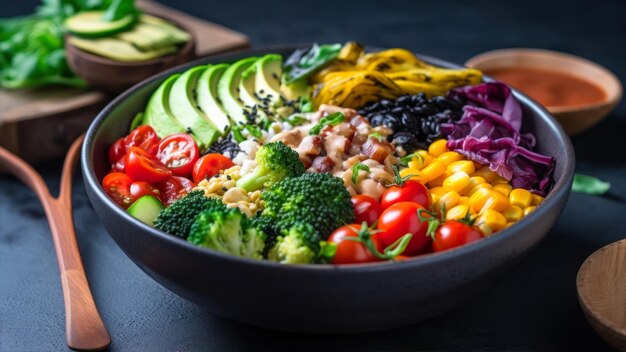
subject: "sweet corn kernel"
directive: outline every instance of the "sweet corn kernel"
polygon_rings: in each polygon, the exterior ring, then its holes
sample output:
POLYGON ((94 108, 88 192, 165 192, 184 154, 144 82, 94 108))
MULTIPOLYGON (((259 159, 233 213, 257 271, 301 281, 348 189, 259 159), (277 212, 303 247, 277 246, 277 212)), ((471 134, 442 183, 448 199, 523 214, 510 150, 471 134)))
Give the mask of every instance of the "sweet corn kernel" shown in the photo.
POLYGON ((431 204, 436 204, 441 196, 442 195, 432 193, 430 194, 431 198, 431 204))
POLYGON ((503 211, 510 206, 508 198, 501 193, 496 191, 491 190, 489 196, 489 197, 479 212, 482 213, 488 210, 495 210, 499 212, 503 211))
POLYGON ((507 228, 513 225, 514 224, 516 223, 514 222, 507 222, 506 226, 504 227, 507 228))
POLYGON ((435 203, 436 207, 435 209, 444 209, 444 205, 446 209, 450 209, 457 205, 459 201, 460 196, 459 195, 456 191, 451 191, 446 193, 439 198, 437 203, 435 203))
POLYGON ((459 204, 449 209, 446 214, 446 219, 461 219, 465 217, 469 211, 469 207, 463 204, 459 204))
POLYGON ((453 151, 449 151, 451 152, 445 152, 442 154, 438 156, 438 159, 442 161, 447 165, 449 165, 452 163, 463 159, 462 155, 453 151))
POLYGON ((490 184, 488 183, 485 183, 474 186, 468 193, 467 191, 467 196, 471 197, 477 191, 481 189, 485 189, 490 190, 494 187, 490 184))
POLYGON ((477 224, 484 224, 488 226, 494 233, 501 230, 507 225, 507 221, 503 214, 497 211, 490 209, 482 213, 477 220, 477 224))
POLYGON ((504 217, 510 222, 515 222, 520 220, 523 214, 523 210, 520 207, 512 205, 503 212, 504 217))
POLYGON ((439 160, 434 160, 429 164, 421 170, 424 182, 429 182, 433 180, 443 174, 446 170, 446 164, 439 160))
POLYGON ((423 182, 421 173, 419 170, 411 168, 405 168, 400 171, 400 176, 404 178, 404 177, 411 176, 409 180, 414 180, 416 181, 423 182))
POLYGON ((473 176, 478 176, 484 178, 487 182, 491 182, 492 181, 498 177, 497 173, 493 172, 495 171, 490 170, 488 166, 483 166, 475 171, 472 175, 473 176))
POLYGON ((428 151, 421 149, 414 152, 422 156, 423 162, 422 160, 422 165, 420 168, 420 169, 426 166, 431 163, 434 159, 434 157, 428 153, 428 151))
POLYGON ((437 194, 435 195, 441 196, 447 193, 447 191, 445 191, 443 187, 434 187, 430 189, 430 193, 433 194, 437 194))
POLYGON ((493 190, 496 191, 497 191, 508 197, 512 189, 512 186, 507 183, 503 183, 493 184, 492 182, 493 186, 493 190))
POLYGON ((428 183, 428 186, 431 187, 437 187, 442 186, 445 179, 451 175, 446 171, 441 175, 428 183))
POLYGON ((541 204, 542 203, 544 198, 541 196, 536 194, 532 194, 532 199, 531 203, 533 206, 537 206, 541 204))
POLYGON ((470 203, 469 202, 470 198, 466 196, 461 196, 459 200, 459 204, 469 206, 470 203))
POLYGON ((536 209, 536 206, 530 206, 526 208, 525 208, 523 212, 524 216, 526 216, 532 212, 536 209))
MULTIPOLYGON (((480 188, 473 193, 470 197, 469 204, 470 204, 470 208, 477 212, 481 210, 488 200, 490 198, 491 190, 484 188, 480 188)), ((475 187, 479 187, 483 185, 479 185, 475 187)))
POLYGON ((509 184, 509 181, 502 177, 498 175, 495 179, 490 182, 494 186, 498 184, 509 184))
POLYGON ((447 140, 443 139, 440 139, 430 144, 428 151, 432 156, 437 157, 447 151, 447 140))
POLYGON ((419 170, 424 166, 423 163, 423 158, 416 157, 409 161, 408 164, 408 168, 419 170))
POLYGON ((512 190, 509 195, 509 198, 511 205, 515 205, 523 209, 531 205, 532 199, 532 194, 528 191, 524 189, 518 188, 512 190))
POLYGON ((466 187, 466 188, 461 191, 461 194, 464 195, 469 195, 469 192, 476 186, 480 184, 483 184, 487 183, 484 178, 480 177, 470 177, 470 182, 466 187))
POLYGON ((468 160, 462 160, 454 162, 447 166, 447 170, 448 170, 452 173, 456 173, 461 171, 466 173, 469 175, 475 172, 475 168, 472 162, 468 160))
POLYGON ((468 186, 470 182, 470 176, 466 173, 461 171, 453 174, 447 177, 443 182, 443 188, 447 190, 447 191, 451 191, 460 192, 468 186))
POLYGON ((487 224, 483 223, 476 226, 481 230, 481 231, 485 237, 487 237, 493 234, 493 231, 487 224))

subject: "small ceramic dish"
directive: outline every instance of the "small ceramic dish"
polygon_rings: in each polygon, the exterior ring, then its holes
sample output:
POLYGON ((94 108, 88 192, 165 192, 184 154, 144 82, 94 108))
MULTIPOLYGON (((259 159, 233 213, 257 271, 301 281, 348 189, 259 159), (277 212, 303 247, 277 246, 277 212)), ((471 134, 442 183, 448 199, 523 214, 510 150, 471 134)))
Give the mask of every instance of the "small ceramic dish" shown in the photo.
POLYGON ((189 61, 195 58, 195 34, 183 25, 171 19, 163 18, 190 34, 191 39, 176 52, 172 54, 145 61, 135 62, 121 62, 86 52, 71 44, 71 42, 66 38, 65 45, 67 60, 70 67, 76 74, 88 82, 89 85, 111 92, 118 93, 147 78, 168 69, 189 61))
POLYGON ((621 100, 623 90, 619 79, 611 72, 605 68, 591 61, 568 54, 540 49, 516 48, 512 49, 503 49, 486 52, 473 57, 466 62, 466 66, 478 69, 486 72, 496 70, 515 68, 525 68, 549 71, 579 78, 596 86, 604 92, 604 98, 600 101, 592 103, 573 106, 546 106, 547 110, 558 120, 568 135, 575 135, 593 126, 607 116, 621 100))

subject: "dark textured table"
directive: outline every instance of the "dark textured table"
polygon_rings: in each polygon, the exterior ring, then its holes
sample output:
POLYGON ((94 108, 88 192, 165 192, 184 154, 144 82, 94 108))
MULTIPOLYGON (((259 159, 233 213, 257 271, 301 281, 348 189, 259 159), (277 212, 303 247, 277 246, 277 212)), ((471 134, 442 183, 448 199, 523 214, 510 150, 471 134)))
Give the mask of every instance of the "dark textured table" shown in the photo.
MULTIPOLYGON (((124 255, 107 234, 89 204, 80 178, 75 182, 74 205, 78 240, 94 295, 113 340, 111 350, 433 350, 601 350, 609 348, 594 332, 583 317, 577 301, 575 286, 576 273, 585 258, 601 246, 626 237, 626 205, 620 197, 626 193, 626 153, 622 144, 626 130, 626 111, 623 103, 607 120, 573 140, 577 155, 577 171, 597 176, 611 182, 613 197, 595 197, 573 194, 561 219, 544 241, 518 262, 479 297, 453 311, 425 322, 387 331, 359 335, 317 336, 280 333, 243 325, 214 315, 174 295, 147 277, 124 255)), ((370 4, 360 1, 283 2, 271 0, 250 2, 241 0, 207 1, 182 0, 170 3, 175 7, 248 34, 255 47, 302 42, 339 42, 354 40, 381 47, 398 46, 458 62, 486 50, 505 47, 540 47, 569 52, 599 62, 626 80, 626 28, 623 15, 626 11, 626 3, 616 0, 572 1, 565 5, 547 1, 480 1, 450 3, 440 0, 418 1, 381 1, 370 4)), ((11 176, 0 175, 0 350, 65 350, 64 312, 59 276, 48 227, 41 208, 33 193, 11 176)), ((3 2, 1 17, 28 13, 35 5, 36 0, 3 2)), ((59 182, 60 161, 38 166, 51 186, 59 182)))

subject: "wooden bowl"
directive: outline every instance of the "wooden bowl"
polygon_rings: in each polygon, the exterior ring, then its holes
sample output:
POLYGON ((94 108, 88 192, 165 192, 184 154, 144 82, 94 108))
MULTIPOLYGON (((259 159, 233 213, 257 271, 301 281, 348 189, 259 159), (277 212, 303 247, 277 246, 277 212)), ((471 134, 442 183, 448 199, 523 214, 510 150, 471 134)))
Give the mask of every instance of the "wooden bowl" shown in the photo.
POLYGON ((187 62, 195 58, 195 38, 194 33, 183 25, 171 19, 160 16, 154 17, 160 17, 174 24, 191 35, 190 40, 185 44, 175 53, 150 60, 137 62, 123 62, 117 61, 93 54, 84 51, 71 44, 69 40, 65 40, 66 57, 69 65, 72 71, 89 83, 89 85, 114 93, 118 93, 147 78, 168 69, 187 62))
POLYGON ((553 51, 538 49, 503 49, 491 51, 478 55, 468 60, 464 65, 484 71, 517 67, 533 68, 562 73, 580 78, 597 86, 605 92, 605 99, 600 102, 583 105, 573 106, 546 107, 551 114, 558 120, 568 135, 575 135, 593 126, 607 116, 621 100, 622 94, 622 86, 618 78, 607 69, 591 61, 568 54, 553 51))
POLYGON ((626 351, 626 240, 621 240, 600 249, 592 254, 582 265, 577 276, 577 288, 579 301, 585 315, 592 326, 601 337, 619 351, 626 351))

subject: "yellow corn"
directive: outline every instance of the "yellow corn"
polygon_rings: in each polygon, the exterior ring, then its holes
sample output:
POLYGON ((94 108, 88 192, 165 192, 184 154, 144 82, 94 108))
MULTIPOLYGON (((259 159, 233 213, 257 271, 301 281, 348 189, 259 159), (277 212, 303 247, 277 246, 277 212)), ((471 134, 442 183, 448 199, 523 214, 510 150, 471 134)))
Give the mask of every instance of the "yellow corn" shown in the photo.
POLYGON ((469 211, 469 207, 463 204, 459 204, 449 209, 446 214, 446 219, 461 219, 465 217, 469 211))
POLYGON ((476 170, 478 170, 484 166, 486 166, 478 162, 474 161, 473 162, 473 163, 475 167, 476 170))
POLYGON ((524 189, 518 188, 512 190, 509 195, 509 200, 511 205, 515 205, 523 209, 524 209, 531 205, 532 199, 532 194, 528 191, 524 189))
POLYGON ((480 177, 470 177, 470 181, 466 188, 461 191, 461 194, 464 195, 468 195, 471 190, 476 186, 480 184, 484 184, 487 183, 484 178, 480 177))
POLYGON ((488 225, 484 223, 478 225, 477 226, 481 231, 485 237, 487 237, 493 234, 494 231, 488 225))
POLYGON ((508 198, 501 193, 496 191, 490 190, 488 199, 480 210, 479 212, 482 213, 488 210, 495 210, 499 212, 503 211, 509 207, 509 203, 508 198))
POLYGON ((422 156, 422 164, 420 168, 418 169, 421 169, 431 163, 434 159, 434 157, 428 153, 428 151, 420 149, 415 152, 421 156, 422 156))
POLYGON ((536 206, 530 206, 526 208, 525 208, 523 212, 524 214, 524 216, 526 216, 532 212, 536 209, 536 206))
POLYGON ((503 214, 493 209, 489 209, 482 213, 477 220, 477 223, 487 225, 494 233, 501 230, 507 225, 507 221, 503 214))
POLYGON ((445 163, 439 160, 435 160, 426 166, 421 170, 424 184, 425 183, 429 182, 435 179, 441 175, 446 171, 446 167, 445 163))
POLYGON ((429 190, 431 194, 435 194, 439 196, 441 196, 447 193, 444 189, 443 187, 434 187, 429 190))
POLYGON ((490 182, 494 186, 498 184, 509 184, 509 181, 502 177, 498 175, 495 179, 490 182))
POLYGON ((404 177, 411 176, 409 180, 414 180, 416 181, 423 182, 422 174, 419 170, 411 168, 405 168, 400 171, 400 176, 404 178, 404 177))
POLYGON ((441 196, 436 204, 436 209, 443 209, 445 205, 445 209, 450 209, 457 205, 460 197, 458 193, 454 191, 450 191, 441 196))
POLYGON ((461 154, 451 151, 449 152, 445 152, 442 154, 438 156, 438 159, 442 161, 447 165, 449 165, 452 163, 463 159, 463 157, 461 154))
POLYGON ((460 192, 468 186, 470 182, 470 177, 467 173, 460 171, 462 172, 457 172, 446 178, 443 182, 443 188, 447 190, 447 191, 451 191, 460 192))
POLYGON ((478 176, 484 178, 487 182, 491 182, 497 178, 499 176, 494 171, 490 170, 488 166, 484 166, 479 169, 478 169, 471 175, 474 176, 478 176))
POLYGON ((542 203, 544 198, 543 197, 536 194, 532 194, 532 199, 531 203, 533 206, 537 206, 541 204, 542 203))
POLYGON ((490 190, 494 187, 490 184, 489 183, 485 183, 474 186, 467 194, 470 197, 477 191, 481 189, 485 189, 490 190))
MULTIPOLYGON (((481 211, 483 207, 489 199, 491 191, 490 189, 480 188, 471 195, 469 200, 470 208, 477 212, 481 211)), ((479 185, 475 187, 479 187, 483 185, 479 185)))
POLYGON ((451 173, 464 172, 468 174, 469 175, 474 173, 475 169, 474 165, 471 161, 467 160, 459 160, 461 161, 456 161, 447 166, 447 170, 451 172, 451 173))
POLYGON ((446 146, 447 142, 445 139, 440 139, 431 143, 428 149, 428 151, 432 156, 437 157, 447 151, 447 147, 446 146))
POLYGON ((516 223, 514 222, 507 222, 506 226, 504 227, 507 228, 513 225, 514 224, 516 223))
POLYGON ((497 191, 508 197, 512 189, 512 186, 507 183, 498 183, 496 184, 492 183, 494 192, 495 191, 497 191))
POLYGON ((437 187, 442 186, 445 179, 451 175, 446 171, 438 177, 428 183, 428 187, 437 187))
POLYGON ((461 196, 459 200, 459 204, 468 206, 469 208, 469 202, 470 198, 466 196, 461 196))
POLYGON ((431 198, 431 204, 435 204, 440 200, 438 199, 442 196, 438 194, 434 194, 432 193, 430 194, 431 198))
POLYGON ((510 222, 515 222, 520 220, 523 214, 523 210, 519 207, 514 205, 506 209, 503 213, 504 217, 510 222))

